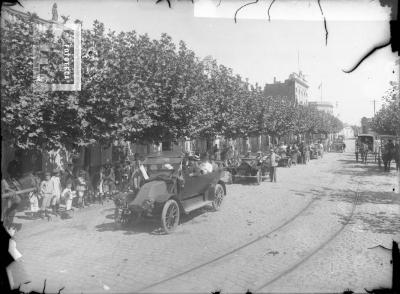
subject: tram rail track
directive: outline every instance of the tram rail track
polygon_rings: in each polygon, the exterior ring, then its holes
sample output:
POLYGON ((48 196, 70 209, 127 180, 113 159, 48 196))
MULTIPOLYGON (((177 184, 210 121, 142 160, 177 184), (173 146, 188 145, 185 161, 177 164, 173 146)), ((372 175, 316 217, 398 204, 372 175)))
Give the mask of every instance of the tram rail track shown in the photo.
MULTIPOLYGON (((176 274, 172 275, 143 287, 136 290, 135 292, 142 292, 155 287, 176 279, 191 273, 223 259, 234 254, 239 251, 245 248, 266 238, 287 226, 306 212, 312 205, 314 203, 319 200, 319 196, 314 196, 303 208, 294 215, 273 229, 254 238, 237 247, 222 254, 190 268, 182 271, 176 274)), ((260 289, 261 289, 272 283, 274 281, 280 278, 285 274, 291 272, 287 270, 280 274, 274 278, 273 277, 273 281, 268 281, 262 284, 260 289)), ((332 240, 341 232, 337 232, 334 237, 331 238, 332 240)), ((331 183, 336 179, 334 178, 329 182, 331 183)), ((323 247, 327 244, 326 242, 323 247)), ((298 267, 300 264, 295 266, 298 267)), ((306 261, 304 257, 304 262, 306 261)), ((295 270, 293 268, 291 271, 295 270)), ((342 228, 340 231, 344 229, 342 228)))
POLYGON ((316 248, 310 252, 303 258, 292 266, 290 267, 264 282, 253 291, 259 292, 263 289, 285 276, 297 269, 297 268, 303 264, 313 256, 319 252, 336 238, 346 227, 349 223, 353 216, 356 208, 360 193, 359 190, 359 181, 358 183, 355 198, 352 204, 352 207, 349 215, 346 220, 338 230, 334 232, 331 236, 316 248))

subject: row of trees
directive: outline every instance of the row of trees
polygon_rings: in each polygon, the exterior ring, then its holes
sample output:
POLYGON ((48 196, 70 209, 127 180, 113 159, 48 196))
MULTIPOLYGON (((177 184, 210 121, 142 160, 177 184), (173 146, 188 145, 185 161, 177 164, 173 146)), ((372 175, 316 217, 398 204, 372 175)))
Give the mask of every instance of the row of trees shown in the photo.
POLYGON ((384 104, 380 110, 376 113, 372 120, 372 127, 376 132, 380 134, 384 134, 400 136, 400 109, 399 88, 399 84, 394 82, 393 81, 390 88, 384 96, 383 99, 384 104))
POLYGON ((34 34, 35 17, 18 22, 6 22, 1 32, 2 100, 1 120, 3 140, 13 140, 17 146, 25 149, 45 146, 51 148, 85 145, 95 142, 108 143, 117 140, 128 140, 134 142, 151 142, 172 141, 186 136, 191 138, 202 137, 208 138, 218 135, 235 138, 256 134, 267 134, 278 137, 290 134, 321 133, 333 133, 342 129, 342 123, 335 117, 310 107, 295 104, 282 97, 266 97, 260 85, 251 85, 248 80, 234 74, 231 69, 219 64, 212 58, 199 59, 182 41, 176 46, 170 36, 163 34, 159 40, 150 39, 148 35, 138 35, 135 31, 118 33, 111 31, 106 32, 103 24, 95 20, 92 29, 82 31, 82 90, 75 92, 63 92, 57 91, 33 92, 33 65, 32 46, 40 42, 59 42, 51 30, 34 34))

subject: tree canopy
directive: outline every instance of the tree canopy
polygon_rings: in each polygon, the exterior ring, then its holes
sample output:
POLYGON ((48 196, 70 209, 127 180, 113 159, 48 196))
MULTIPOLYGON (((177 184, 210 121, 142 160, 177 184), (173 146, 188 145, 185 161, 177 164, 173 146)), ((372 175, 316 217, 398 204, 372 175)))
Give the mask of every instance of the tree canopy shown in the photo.
POLYGON ((372 127, 377 133, 382 134, 395 135, 400 136, 400 111, 399 88, 399 84, 393 82, 383 98, 384 104, 382 108, 376 113, 372 120, 372 127))
MULTIPOLYGON (((181 41, 176 45, 170 36, 163 33, 159 39, 152 39, 147 35, 139 35, 134 31, 117 33, 113 31, 107 31, 102 23, 95 21, 91 29, 82 30, 82 84, 81 91, 70 92, 64 91, 33 92, 33 61, 32 46, 41 40, 58 42, 51 28, 44 32, 31 33, 35 30, 35 17, 26 20, 14 22, 6 22, 1 34, 2 90, 2 105, 1 118, 3 139, 13 141, 16 146, 23 148, 74 146, 88 145, 94 142, 110 143, 116 140, 126 140, 134 142, 151 142, 174 141, 180 138, 212 137, 216 135, 234 138, 257 134, 269 134, 275 136, 310 133, 337 133, 343 126, 337 118, 308 106, 298 105, 283 97, 266 97, 258 84, 253 85, 229 68, 210 57, 201 59, 181 41)), ((49 65, 50 71, 56 67, 56 61, 49 65)))

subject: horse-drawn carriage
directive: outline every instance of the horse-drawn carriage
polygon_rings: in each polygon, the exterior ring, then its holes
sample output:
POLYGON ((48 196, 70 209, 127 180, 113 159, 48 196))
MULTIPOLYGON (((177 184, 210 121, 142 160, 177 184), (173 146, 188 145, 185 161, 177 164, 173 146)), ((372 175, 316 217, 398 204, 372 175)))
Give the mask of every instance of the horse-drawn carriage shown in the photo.
POLYGON ((234 165, 228 166, 227 169, 232 175, 232 184, 239 179, 250 179, 248 178, 256 179, 258 185, 267 177, 266 175, 269 169, 267 162, 267 158, 260 156, 247 156, 242 158, 234 165))
POLYGON ((338 152, 343 153, 344 151, 345 144, 344 143, 344 138, 343 136, 339 136, 337 139, 333 140, 332 145, 331 143, 329 152, 338 152))
POLYGON ((376 140, 374 135, 370 134, 360 134, 357 138, 356 143, 355 141, 356 147, 355 151, 356 159, 357 163, 360 155, 361 161, 362 162, 367 163, 369 155, 370 156, 372 156, 376 162, 378 153, 379 140, 376 140))
POLYGON ((278 162, 278 166, 281 167, 288 167, 290 168, 292 164, 292 160, 291 156, 287 156, 286 154, 283 154, 279 156, 281 156, 281 157, 278 162))
POLYGON ((310 145, 310 159, 318 159, 319 157, 322 158, 323 149, 321 148, 320 144, 316 143, 310 145))

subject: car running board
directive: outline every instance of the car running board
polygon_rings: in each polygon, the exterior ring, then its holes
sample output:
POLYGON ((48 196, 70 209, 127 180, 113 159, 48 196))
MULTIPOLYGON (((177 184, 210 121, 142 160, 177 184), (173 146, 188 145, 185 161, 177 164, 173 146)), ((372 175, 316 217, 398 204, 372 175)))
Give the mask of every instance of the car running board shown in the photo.
POLYGON ((207 201, 201 200, 203 201, 199 201, 188 203, 183 202, 182 205, 185 213, 187 214, 195 210, 205 206, 213 204, 212 203, 212 201, 207 201))

